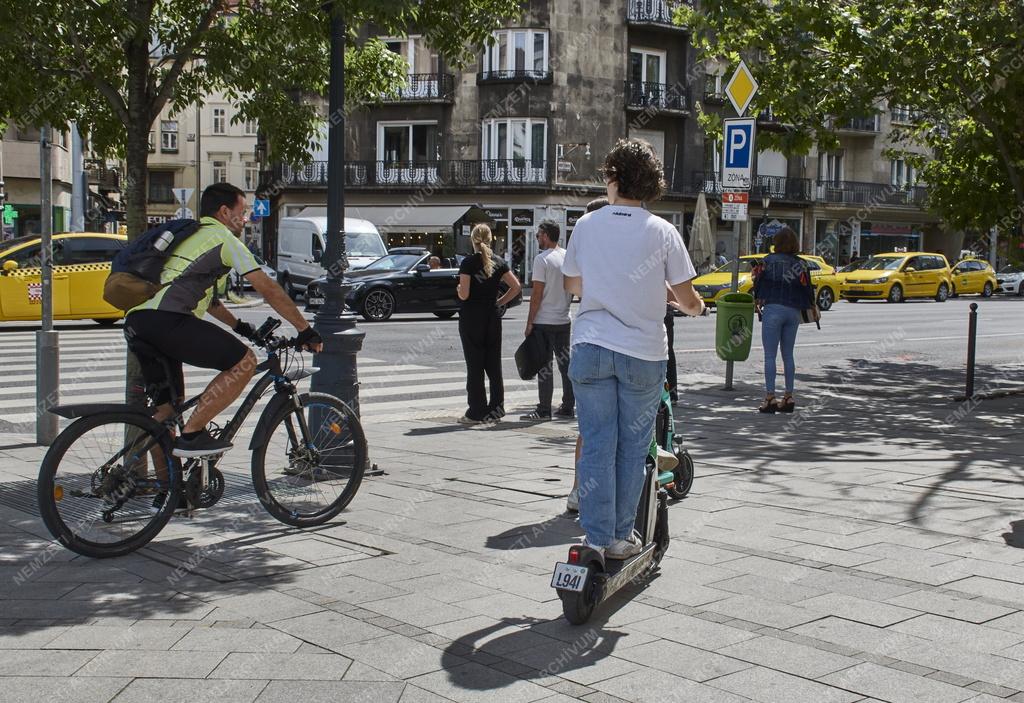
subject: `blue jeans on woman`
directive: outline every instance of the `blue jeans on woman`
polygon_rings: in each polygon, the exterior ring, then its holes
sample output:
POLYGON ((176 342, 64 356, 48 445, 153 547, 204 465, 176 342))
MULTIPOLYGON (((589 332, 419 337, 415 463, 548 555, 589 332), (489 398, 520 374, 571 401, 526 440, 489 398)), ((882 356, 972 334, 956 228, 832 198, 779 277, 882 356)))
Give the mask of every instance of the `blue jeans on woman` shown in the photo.
POLYGON ((794 346, 801 319, 801 310, 780 304, 766 304, 762 310, 762 342, 764 349, 764 369, 766 394, 775 395, 777 369, 776 358, 781 344, 785 381, 785 393, 792 394, 794 389, 795 375, 794 346))
POLYGON ((578 467, 580 511, 580 522, 590 545, 604 547, 631 536, 644 479, 645 461, 653 434, 653 429, 666 371, 666 361, 642 360, 589 343, 573 345, 570 361, 569 374, 575 395, 582 446, 578 467))

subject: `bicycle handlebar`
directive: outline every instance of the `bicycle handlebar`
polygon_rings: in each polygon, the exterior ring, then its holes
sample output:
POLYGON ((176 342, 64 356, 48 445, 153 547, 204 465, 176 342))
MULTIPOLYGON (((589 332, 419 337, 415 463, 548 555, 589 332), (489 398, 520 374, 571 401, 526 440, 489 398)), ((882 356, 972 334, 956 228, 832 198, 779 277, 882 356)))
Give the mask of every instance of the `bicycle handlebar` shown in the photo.
POLYGON ((289 338, 272 334, 275 330, 282 325, 281 320, 273 317, 268 317, 260 327, 256 329, 251 339, 253 343, 269 352, 278 350, 289 347, 293 347, 300 350, 303 348, 296 342, 297 337, 289 338))

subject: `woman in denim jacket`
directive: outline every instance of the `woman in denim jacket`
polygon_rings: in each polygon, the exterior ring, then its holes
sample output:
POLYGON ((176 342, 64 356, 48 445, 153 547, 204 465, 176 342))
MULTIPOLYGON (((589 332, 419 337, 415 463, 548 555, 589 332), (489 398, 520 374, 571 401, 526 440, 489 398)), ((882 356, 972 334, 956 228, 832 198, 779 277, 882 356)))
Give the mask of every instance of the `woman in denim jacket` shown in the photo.
POLYGON ((759 409, 761 413, 792 412, 795 406, 793 397, 795 374, 794 350, 797 333, 802 320, 801 312, 812 307, 814 303, 814 294, 807 265, 798 257, 799 243, 795 233, 790 227, 783 227, 773 237, 774 251, 760 262, 754 272, 753 296, 762 320, 762 341, 765 355, 764 366, 766 397, 759 409), (781 403, 775 400, 776 362, 780 342, 785 376, 785 394, 781 403))

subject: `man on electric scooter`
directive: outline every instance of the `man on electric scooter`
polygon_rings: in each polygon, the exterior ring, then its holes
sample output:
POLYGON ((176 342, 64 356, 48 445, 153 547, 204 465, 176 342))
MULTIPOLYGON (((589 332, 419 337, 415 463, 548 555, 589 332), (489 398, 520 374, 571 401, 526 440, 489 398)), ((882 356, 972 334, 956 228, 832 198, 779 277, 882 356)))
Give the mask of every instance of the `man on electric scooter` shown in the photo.
POLYGON ((609 205, 582 217, 576 225, 563 264, 565 288, 582 299, 572 334, 572 351, 569 374, 576 396, 582 447, 579 463, 581 525, 585 531, 584 544, 615 560, 627 558, 641 551, 641 541, 633 528, 644 477, 644 466, 666 371, 667 341, 663 322, 667 283, 683 312, 700 316, 705 306, 690 282, 696 274, 679 233, 671 223, 649 212, 642 206, 660 198, 665 188, 662 165, 649 143, 636 139, 620 140, 606 157, 603 167, 609 205))

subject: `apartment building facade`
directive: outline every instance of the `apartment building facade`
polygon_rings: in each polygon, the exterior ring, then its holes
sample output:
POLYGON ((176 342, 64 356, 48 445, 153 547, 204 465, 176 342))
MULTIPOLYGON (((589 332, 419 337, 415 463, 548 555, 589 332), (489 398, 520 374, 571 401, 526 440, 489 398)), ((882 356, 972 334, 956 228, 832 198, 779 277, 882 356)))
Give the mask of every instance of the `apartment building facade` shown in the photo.
MULTIPOLYGON (((259 177, 259 166, 256 158, 257 128, 255 121, 232 122, 238 110, 221 94, 206 96, 202 105, 192 106, 179 113, 172 113, 170 107, 166 108, 150 129, 146 193, 148 222, 155 224, 183 215, 198 215, 199 195, 206 186, 216 182, 229 182, 245 191, 249 202, 254 197, 259 177), (186 188, 192 191, 184 205, 175 197, 175 189, 186 188)), ((249 226, 248 237, 255 237, 259 230, 249 226)))
MULTIPOLYGON (((348 114, 345 176, 347 215, 369 218, 382 231, 389 246, 423 245, 445 256, 470 251, 468 233, 474 220, 490 221, 496 234, 497 248, 525 281, 530 279, 535 227, 543 218, 557 221, 569 237, 587 202, 605 191, 597 167, 617 139, 626 136, 648 139, 664 162, 669 193, 651 208, 687 233, 698 193, 705 192, 713 209, 720 195, 720 145, 705 138, 696 120, 697 108, 735 115, 724 94, 727 67, 697 63, 688 29, 671 23, 673 3, 666 0, 533 0, 520 20, 493 32, 492 42, 461 72, 446 66, 420 36, 380 37, 409 63, 407 86, 378 105, 348 114)), ((751 197, 751 228, 738 253, 752 251, 783 223, 800 233, 804 249, 820 251, 831 260, 899 247, 926 247, 945 237, 936 221, 921 210, 926 191, 915 184, 912 169, 890 162, 883 153, 893 116, 885 112, 839 129, 840 149, 793 158, 771 151, 760 152, 751 197)), ((272 199, 272 220, 267 223, 268 253, 273 254, 273 219, 326 203, 327 157, 326 134, 310 165, 294 168, 279 163, 264 174, 263 189, 272 199)), ((731 256, 736 252, 731 222, 714 221, 719 250, 731 256)), ((768 110, 757 119, 760 130, 786 129, 768 110)))
MULTIPOLYGON (((40 144, 40 133, 38 129, 9 125, 4 133, 0 147, 0 179, 4 184, 6 202, 17 217, 10 217, 10 224, 0 220, 0 240, 39 233, 41 229, 40 144)), ((52 196, 52 219, 54 231, 62 231, 70 226, 72 202, 71 132, 53 130, 51 154, 52 196)))

